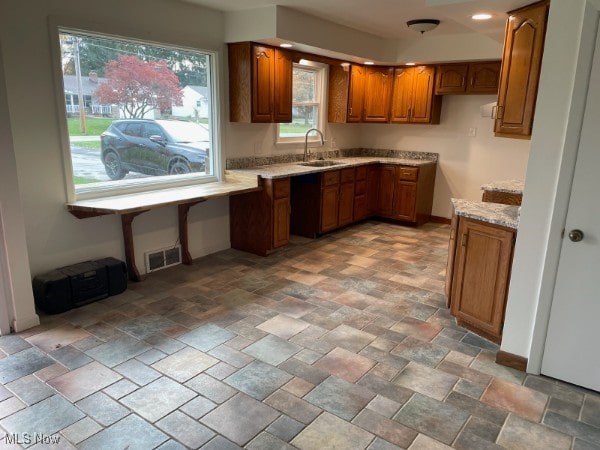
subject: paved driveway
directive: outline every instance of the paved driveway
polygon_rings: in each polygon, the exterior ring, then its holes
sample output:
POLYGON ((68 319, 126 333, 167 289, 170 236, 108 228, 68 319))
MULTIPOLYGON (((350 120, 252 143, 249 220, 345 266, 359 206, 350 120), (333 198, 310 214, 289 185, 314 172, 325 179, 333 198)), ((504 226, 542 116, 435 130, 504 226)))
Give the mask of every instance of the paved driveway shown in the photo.
MULTIPOLYGON (((77 142, 81 142, 83 139, 75 141, 71 137, 71 157, 74 175, 87 178, 94 179, 98 181, 110 181, 110 178, 106 174, 100 155, 100 149, 93 149, 77 146, 77 142)), ((147 175, 128 173, 124 179, 129 179, 145 177, 147 175)), ((94 139, 85 139, 89 141, 94 139)))

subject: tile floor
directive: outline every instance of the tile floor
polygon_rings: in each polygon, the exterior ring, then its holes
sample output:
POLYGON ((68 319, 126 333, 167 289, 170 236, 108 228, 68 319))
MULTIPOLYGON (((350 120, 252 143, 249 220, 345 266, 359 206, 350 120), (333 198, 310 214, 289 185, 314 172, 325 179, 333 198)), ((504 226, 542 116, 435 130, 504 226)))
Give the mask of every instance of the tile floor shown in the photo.
POLYGON ((182 266, 155 273, 120 295, 59 315, 42 317, 42 325, 18 335, 0 337, 0 448, 163 449, 193 448, 232 449, 242 446, 251 449, 447 449, 600 449, 600 395, 544 377, 530 376, 494 363, 496 346, 457 326, 445 307, 443 284, 447 251, 448 226, 429 224, 417 229, 368 221, 314 241, 297 238, 285 249, 266 258, 230 250, 196 260, 191 267, 182 266))

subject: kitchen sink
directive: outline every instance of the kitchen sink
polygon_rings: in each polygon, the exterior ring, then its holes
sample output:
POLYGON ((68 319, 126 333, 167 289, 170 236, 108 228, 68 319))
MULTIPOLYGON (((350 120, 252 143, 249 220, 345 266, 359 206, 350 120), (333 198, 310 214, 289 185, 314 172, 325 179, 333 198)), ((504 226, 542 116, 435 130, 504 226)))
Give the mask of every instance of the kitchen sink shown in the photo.
POLYGON ((338 165, 343 163, 341 162, 329 160, 315 160, 313 161, 298 163, 299 165, 313 167, 326 167, 338 165))

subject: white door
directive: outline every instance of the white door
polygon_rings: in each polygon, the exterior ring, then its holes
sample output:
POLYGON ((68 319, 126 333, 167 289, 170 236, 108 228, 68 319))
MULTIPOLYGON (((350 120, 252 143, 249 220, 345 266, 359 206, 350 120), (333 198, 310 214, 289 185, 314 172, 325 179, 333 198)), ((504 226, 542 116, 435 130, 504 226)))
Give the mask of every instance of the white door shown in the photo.
POLYGON ((543 374, 600 392, 600 205, 599 201, 600 191, 600 33, 597 39, 583 124, 561 252, 542 365, 543 374))

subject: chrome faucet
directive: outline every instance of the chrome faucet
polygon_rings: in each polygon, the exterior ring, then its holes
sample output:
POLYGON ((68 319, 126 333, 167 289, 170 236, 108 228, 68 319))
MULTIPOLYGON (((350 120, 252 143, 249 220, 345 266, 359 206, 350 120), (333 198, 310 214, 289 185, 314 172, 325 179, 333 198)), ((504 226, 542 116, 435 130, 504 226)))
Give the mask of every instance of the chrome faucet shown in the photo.
POLYGON ((322 147, 324 144, 324 139, 323 134, 319 129, 315 128, 312 128, 307 131, 305 135, 304 152, 304 157, 303 159, 305 163, 309 160, 308 145, 308 136, 312 131, 316 131, 320 136, 321 144, 322 147))

